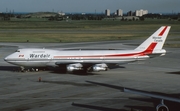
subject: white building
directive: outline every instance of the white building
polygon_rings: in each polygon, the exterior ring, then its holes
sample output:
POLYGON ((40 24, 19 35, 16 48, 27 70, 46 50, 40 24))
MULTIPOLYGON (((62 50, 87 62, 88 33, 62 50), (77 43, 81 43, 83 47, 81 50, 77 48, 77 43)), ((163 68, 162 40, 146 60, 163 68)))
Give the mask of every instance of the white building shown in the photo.
POLYGON ((146 10, 140 9, 142 10, 136 10, 135 12, 135 16, 140 16, 140 17, 146 14, 148 14, 148 11, 146 10))
POLYGON ((117 11, 117 16, 123 16, 123 10, 119 9, 117 11))
POLYGON ((62 16, 64 16, 66 14, 62 12, 57 13, 62 16))
POLYGON ((111 10, 107 9, 106 8, 105 13, 106 16, 110 16, 110 11, 111 10))

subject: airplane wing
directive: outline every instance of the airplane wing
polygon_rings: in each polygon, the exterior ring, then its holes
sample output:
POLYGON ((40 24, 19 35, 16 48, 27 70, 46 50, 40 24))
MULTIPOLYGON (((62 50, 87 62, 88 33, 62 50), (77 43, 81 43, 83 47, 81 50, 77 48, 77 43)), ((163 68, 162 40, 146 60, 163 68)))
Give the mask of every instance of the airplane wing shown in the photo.
POLYGON ((119 91, 135 94, 145 96, 154 98, 164 100, 175 102, 180 103, 180 98, 176 98, 168 96, 169 95, 164 95, 158 94, 154 92, 151 92, 139 90, 125 87, 112 85, 101 83, 89 81, 86 81, 86 82, 94 84, 103 86, 111 88, 121 90, 119 91))

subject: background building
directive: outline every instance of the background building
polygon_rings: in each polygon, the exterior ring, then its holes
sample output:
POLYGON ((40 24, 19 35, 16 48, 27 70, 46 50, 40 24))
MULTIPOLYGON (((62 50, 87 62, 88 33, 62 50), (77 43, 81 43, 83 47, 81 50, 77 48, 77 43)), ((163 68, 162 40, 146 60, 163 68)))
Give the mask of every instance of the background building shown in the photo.
POLYGON ((123 16, 123 10, 119 9, 118 9, 116 13, 117 13, 117 16, 123 16))
POLYGON ((135 16, 140 16, 140 17, 146 14, 148 14, 148 11, 146 10, 140 9, 142 10, 136 10, 135 12, 135 16))
POLYGON ((127 12, 127 16, 133 16, 133 12, 132 11, 128 11, 130 12, 127 12))
POLYGON ((110 11, 111 10, 107 9, 106 8, 105 13, 106 16, 110 16, 110 11))

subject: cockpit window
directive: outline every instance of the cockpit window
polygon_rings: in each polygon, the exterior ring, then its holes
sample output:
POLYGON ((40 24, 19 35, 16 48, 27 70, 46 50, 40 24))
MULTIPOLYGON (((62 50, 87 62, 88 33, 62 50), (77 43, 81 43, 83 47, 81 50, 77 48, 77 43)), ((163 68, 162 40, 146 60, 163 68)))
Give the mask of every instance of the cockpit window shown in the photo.
POLYGON ((15 52, 20 52, 20 50, 16 50, 15 52))

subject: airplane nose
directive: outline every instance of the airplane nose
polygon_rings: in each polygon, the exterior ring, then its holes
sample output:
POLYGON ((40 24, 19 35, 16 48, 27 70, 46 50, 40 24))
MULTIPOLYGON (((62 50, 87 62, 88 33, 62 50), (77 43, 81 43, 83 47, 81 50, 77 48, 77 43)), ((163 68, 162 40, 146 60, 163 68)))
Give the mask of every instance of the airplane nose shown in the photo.
POLYGON ((8 56, 4 58, 4 61, 8 62, 10 59, 10 57, 8 56))
POLYGON ((4 61, 8 61, 8 57, 6 57, 5 56, 4 61))

